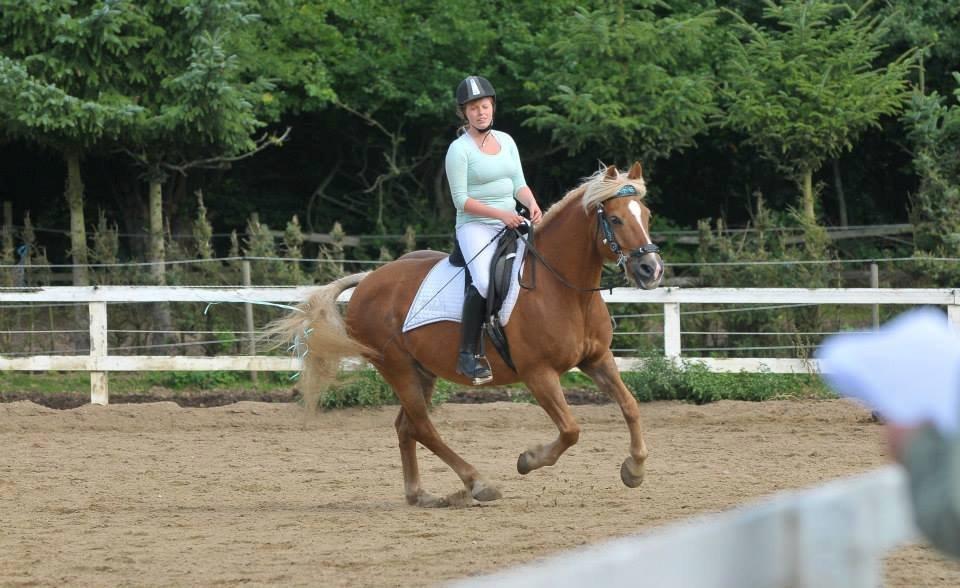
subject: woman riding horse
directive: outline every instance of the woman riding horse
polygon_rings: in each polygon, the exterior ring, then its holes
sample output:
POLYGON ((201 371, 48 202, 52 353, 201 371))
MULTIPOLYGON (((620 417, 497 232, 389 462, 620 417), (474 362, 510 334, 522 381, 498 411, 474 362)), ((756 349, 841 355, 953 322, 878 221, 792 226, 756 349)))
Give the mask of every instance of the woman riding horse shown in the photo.
MULTIPOLYGON (((576 366, 619 404, 630 434, 629 454, 621 464, 620 478, 629 488, 641 485, 648 451, 643 438, 637 402, 621 380, 611 348, 612 328, 609 312, 598 291, 603 261, 616 262, 641 289, 657 288, 663 276, 663 264, 648 232, 650 214, 643 201, 646 190, 638 162, 625 175, 612 166, 599 171, 565 196, 544 215, 532 243, 521 275, 525 285, 503 330, 509 340, 515 371, 496 354, 490 357, 494 369, 493 386, 523 382, 560 431, 555 441, 530 447, 516 461, 520 475, 556 463, 563 452, 578 441, 580 429, 564 397, 559 377, 576 366)), ((315 408, 320 394, 336 375, 341 358, 360 355, 367 359, 393 389, 401 405, 395 424, 401 456, 406 500, 414 506, 444 506, 452 499, 432 496, 422 488, 416 453, 419 442, 453 469, 473 499, 486 502, 502 495, 442 439, 430 419, 429 408, 437 377, 461 384, 472 384, 472 377, 457 373, 456 343, 459 334, 456 323, 442 320, 403 332, 404 321, 425 276, 446 256, 439 252, 413 252, 368 273, 347 276, 317 290, 297 310, 270 327, 273 336, 306 341, 300 386, 307 408, 315 408), (356 286, 343 318, 335 302, 344 290, 356 286)))
POLYGON ((488 361, 479 351, 482 324, 493 252, 492 242, 505 226, 514 230, 525 220, 516 211, 515 201, 519 201, 530 211, 532 223, 539 223, 541 211, 531 190, 526 184, 516 144, 507 133, 493 130, 497 93, 487 79, 477 76, 469 76, 460 83, 455 92, 460 117, 463 123, 460 136, 449 145, 445 161, 446 173, 456 211, 456 237, 473 282, 466 290, 462 313, 461 340, 456 373, 467 376, 474 385, 486 384, 493 378, 488 361))

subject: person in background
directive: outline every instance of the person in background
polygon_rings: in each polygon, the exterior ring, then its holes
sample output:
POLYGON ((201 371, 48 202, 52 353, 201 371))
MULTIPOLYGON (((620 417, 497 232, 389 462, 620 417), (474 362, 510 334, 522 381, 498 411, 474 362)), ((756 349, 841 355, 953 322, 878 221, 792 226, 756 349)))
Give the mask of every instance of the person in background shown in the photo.
POLYGON ((462 336, 456 371, 469 378, 474 385, 486 384, 494 378, 487 359, 479 353, 481 332, 493 247, 490 243, 504 227, 516 228, 525 220, 515 210, 518 201, 530 211, 530 220, 538 224, 542 214, 534 195, 525 180, 517 147, 510 135, 493 129, 496 106, 496 93, 491 83, 483 77, 469 76, 460 83, 455 91, 458 113, 463 123, 458 137, 449 146, 445 160, 445 171, 456 211, 456 239, 467 263, 472 285, 466 290, 462 316, 462 336))
POLYGON ((950 327, 943 312, 932 307, 906 312, 887 324, 879 332, 840 335, 829 338, 817 353, 823 378, 841 394, 859 399, 879 413, 886 425, 886 435, 894 458, 902 464, 908 475, 911 502, 917 527, 935 547, 952 556, 960 558, 960 334, 950 327))

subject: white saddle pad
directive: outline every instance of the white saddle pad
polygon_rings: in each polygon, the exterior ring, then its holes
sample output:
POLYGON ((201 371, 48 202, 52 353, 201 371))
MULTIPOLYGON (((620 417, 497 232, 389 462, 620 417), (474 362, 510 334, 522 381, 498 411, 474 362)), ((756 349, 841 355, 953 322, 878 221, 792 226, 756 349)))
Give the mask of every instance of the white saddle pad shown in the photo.
MULTIPOLYGON (((422 283, 407 314, 402 330, 404 333, 422 326, 441 321, 460 322, 464 297, 464 288, 465 272, 449 263, 448 258, 443 258, 431 270, 422 283)), ((515 262, 512 269, 511 281, 506 298, 499 312, 500 323, 506 326, 519 295, 519 278, 522 262, 515 262)), ((522 261, 525 243, 521 240, 518 244, 517 259, 522 261)))

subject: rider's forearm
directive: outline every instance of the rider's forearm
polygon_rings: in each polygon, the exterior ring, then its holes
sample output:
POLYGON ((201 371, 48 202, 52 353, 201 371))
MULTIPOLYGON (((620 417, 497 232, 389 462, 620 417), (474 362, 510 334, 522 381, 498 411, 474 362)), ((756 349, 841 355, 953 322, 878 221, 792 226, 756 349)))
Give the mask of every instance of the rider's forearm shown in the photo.
POLYGON ((535 198, 532 191, 528 186, 525 186, 517 192, 516 198, 525 208, 531 209, 536 202, 535 198))

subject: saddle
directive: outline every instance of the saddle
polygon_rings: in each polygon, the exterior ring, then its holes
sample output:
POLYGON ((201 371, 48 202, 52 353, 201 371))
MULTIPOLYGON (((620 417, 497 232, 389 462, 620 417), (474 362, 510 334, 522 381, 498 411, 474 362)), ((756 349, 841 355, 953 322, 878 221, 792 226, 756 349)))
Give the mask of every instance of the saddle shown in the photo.
MULTIPOLYGON (((486 295, 486 308, 483 329, 507 365, 516 372, 516 368, 509 351, 509 345, 499 318, 499 312, 509 291, 514 264, 517 258, 518 238, 513 231, 506 231, 497 241, 491 262, 489 283, 486 295)), ((454 249, 448 258, 452 266, 464 268, 465 276, 465 290, 472 286, 472 279, 458 242, 454 238, 454 249)))

